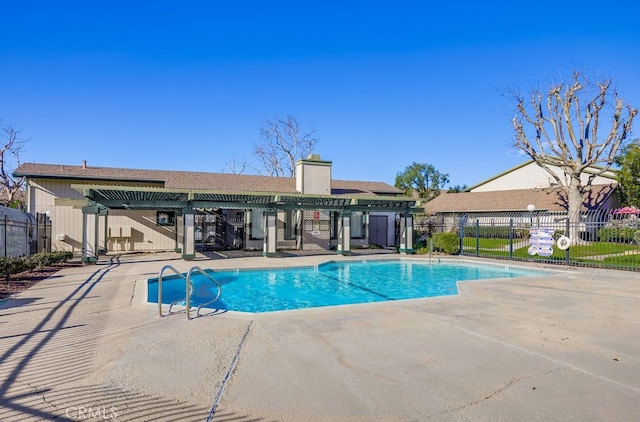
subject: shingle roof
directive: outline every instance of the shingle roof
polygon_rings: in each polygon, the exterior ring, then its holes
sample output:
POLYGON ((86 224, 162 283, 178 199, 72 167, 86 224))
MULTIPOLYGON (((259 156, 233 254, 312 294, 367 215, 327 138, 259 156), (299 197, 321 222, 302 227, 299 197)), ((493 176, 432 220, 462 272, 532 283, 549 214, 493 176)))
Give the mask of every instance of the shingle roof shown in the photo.
MULTIPOLYGON (((157 184, 162 187, 173 189, 197 189, 262 192, 296 193, 296 182, 294 178, 217 173, 134 169, 86 166, 75 166, 56 164, 24 163, 14 171, 14 175, 20 177, 24 176, 32 178, 53 178, 118 182, 137 182, 143 184, 157 184)), ((383 182, 332 180, 332 191, 334 195, 364 196, 379 195, 399 195, 402 191, 383 182)))
MULTIPOLYGON (((452 212, 485 212, 508 211, 527 211, 527 204, 534 204, 538 210, 559 211, 567 211, 567 205, 566 197, 560 189, 549 190, 541 189, 521 189, 517 190, 511 190, 484 192, 474 192, 444 193, 425 204, 425 213, 430 214, 452 212)), ((615 189, 615 184, 592 186, 588 188, 583 205, 584 210, 598 209, 609 197, 615 189)))
POLYGON ((337 195, 347 195, 351 196, 366 195, 370 196, 372 194, 396 196, 397 195, 401 195, 403 191, 383 182, 367 181, 334 180, 333 180, 332 181, 332 194, 337 195))

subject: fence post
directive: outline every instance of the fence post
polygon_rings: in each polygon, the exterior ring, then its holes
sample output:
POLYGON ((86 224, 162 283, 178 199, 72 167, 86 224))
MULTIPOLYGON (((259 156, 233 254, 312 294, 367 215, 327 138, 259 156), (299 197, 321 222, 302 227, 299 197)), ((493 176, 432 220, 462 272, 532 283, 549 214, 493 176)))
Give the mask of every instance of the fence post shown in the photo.
POLYGON ((479 219, 476 219, 476 256, 479 256, 479 219))
MULTIPOLYGON (((571 248, 570 247, 566 249, 565 254, 565 263, 568 267, 570 264, 570 250, 571 248)), ((570 232, 570 220, 568 217, 566 220, 566 230, 565 235, 568 235, 570 232)), ((576 240, 572 240, 572 242, 574 241, 576 240)))
POLYGON ((463 217, 459 219, 459 242, 460 256, 464 256, 464 222, 465 218, 463 217))
POLYGON ((7 224, 8 223, 7 219, 7 215, 5 213, 4 220, 4 256, 7 257, 7 239, 8 235, 7 224))
POLYGON ((509 259, 512 260, 513 260, 513 218, 510 219, 509 232, 509 259))

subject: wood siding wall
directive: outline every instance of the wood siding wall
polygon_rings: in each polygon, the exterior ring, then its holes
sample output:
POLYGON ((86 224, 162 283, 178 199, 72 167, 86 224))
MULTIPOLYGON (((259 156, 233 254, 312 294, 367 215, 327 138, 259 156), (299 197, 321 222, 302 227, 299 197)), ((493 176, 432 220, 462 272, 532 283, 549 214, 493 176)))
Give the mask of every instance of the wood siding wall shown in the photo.
MULTIPOLYGON (((73 205, 56 205, 56 199, 63 199, 80 200, 84 199, 83 195, 71 188, 71 184, 82 184, 77 181, 59 179, 29 179, 29 212, 33 214, 49 212, 52 223, 52 250, 65 250, 75 252, 82 252, 82 237, 83 217, 81 208, 73 205), (63 233, 65 240, 56 239, 63 233)), ((144 210, 129 211, 125 210, 110 210, 107 219, 107 247, 109 251, 148 251, 171 250, 175 249, 175 228, 171 226, 161 226, 156 224, 156 212, 144 210)), ((100 218, 99 238, 101 247, 104 243, 104 218, 100 218)), ((119 183, 124 186, 154 186, 154 184, 126 183, 119 183)), ((94 184, 99 182, 87 181, 86 184, 94 184)))

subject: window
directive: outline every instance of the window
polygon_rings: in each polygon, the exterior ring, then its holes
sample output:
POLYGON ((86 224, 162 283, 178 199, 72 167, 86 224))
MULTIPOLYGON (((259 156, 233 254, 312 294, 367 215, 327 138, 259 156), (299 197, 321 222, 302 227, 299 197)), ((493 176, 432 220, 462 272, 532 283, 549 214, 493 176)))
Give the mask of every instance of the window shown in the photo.
MULTIPOLYGON (((353 239, 360 239, 365 238, 365 217, 363 212, 352 212, 350 216, 350 237, 353 239)), ((341 217, 340 212, 331 212, 330 217, 330 239, 336 239, 338 238, 340 223, 339 222, 341 217)))
POLYGON ((285 210, 284 231, 284 236, 285 240, 289 240, 296 239, 297 225, 297 210, 285 210))
MULTIPOLYGON (((351 231, 351 239, 364 239, 366 231, 365 228, 365 218, 364 213, 355 211, 351 212, 351 218, 349 221, 349 227, 351 231)), ((329 230, 331 239, 338 239, 338 232, 340 225, 340 219, 341 217, 339 211, 335 211, 331 213, 331 219, 329 223, 329 230)))
POLYGON ((352 212, 351 217, 350 224, 351 234, 351 238, 365 238, 364 229, 364 217, 363 212, 352 212))
POLYGON ((338 223, 340 216, 339 212, 335 211, 334 211, 330 213, 330 239, 337 239, 338 237, 338 223))
POLYGON ((174 225, 175 223, 175 212, 173 211, 158 211, 156 221, 157 225, 167 226, 168 225, 174 225))
POLYGON ((263 214, 263 210, 251 210, 250 225, 250 239, 264 239, 263 214))

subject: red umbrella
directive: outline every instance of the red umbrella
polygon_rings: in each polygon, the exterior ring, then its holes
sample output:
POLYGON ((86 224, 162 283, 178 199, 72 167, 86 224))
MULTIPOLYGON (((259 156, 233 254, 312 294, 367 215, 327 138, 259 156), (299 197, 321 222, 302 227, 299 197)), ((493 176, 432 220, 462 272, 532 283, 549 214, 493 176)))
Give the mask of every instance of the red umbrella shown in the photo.
POLYGON ((617 209, 611 211, 611 214, 640 214, 640 209, 632 207, 626 206, 625 207, 617 209))

